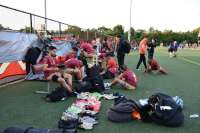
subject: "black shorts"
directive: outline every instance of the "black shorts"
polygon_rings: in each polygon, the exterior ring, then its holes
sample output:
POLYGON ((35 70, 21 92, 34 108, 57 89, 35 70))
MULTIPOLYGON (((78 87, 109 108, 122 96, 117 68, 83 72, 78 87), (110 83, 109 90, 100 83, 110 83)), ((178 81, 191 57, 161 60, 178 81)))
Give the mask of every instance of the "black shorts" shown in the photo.
POLYGON ((114 74, 109 71, 107 71, 102 75, 103 79, 112 79, 116 76, 114 74))
POLYGON ((169 48, 168 51, 169 52, 173 52, 174 51, 173 48, 169 48))
POLYGON ((57 82, 58 82, 58 78, 60 78, 56 75, 53 75, 52 77, 52 81, 57 82))
POLYGON ((154 59, 153 58, 153 53, 148 53, 148 60, 154 59))

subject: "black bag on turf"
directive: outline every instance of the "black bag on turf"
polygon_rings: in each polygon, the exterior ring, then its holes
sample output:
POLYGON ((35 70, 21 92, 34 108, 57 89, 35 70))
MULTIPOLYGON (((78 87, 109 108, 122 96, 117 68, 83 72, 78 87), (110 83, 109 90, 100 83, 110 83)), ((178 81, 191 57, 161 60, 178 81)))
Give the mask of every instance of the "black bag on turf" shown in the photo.
POLYGON ((12 127, 10 127, 8 128, 3 131, 3 133, 77 133, 77 130, 75 129, 71 130, 73 129, 67 129, 62 131, 58 129, 54 129, 40 128, 35 128, 31 127, 27 128, 12 127))
POLYGON ((130 54, 131 47, 130 43, 128 41, 124 41, 124 52, 128 54, 129 52, 130 54))
POLYGON ((84 81, 80 83, 79 83, 77 87, 76 88, 76 92, 80 93, 83 92, 90 92, 92 88, 92 86, 90 82, 88 81, 84 81))
POLYGON ((73 119, 65 121, 60 119, 58 122, 58 128, 61 129, 72 129, 70 130, 74 129, 77 129, 78 127, 79 122, 78 119, 73 119))
POLYGON ((90 68, 86 68, 87 76, 85 79, 85 81, 87 81, 91 83, 92 88, 91 92, 101 92, 105 90, 105 89, 102 76, 100 74, 100 67, 98 65, 94 65, 94 66, 90 68))
POLYGON ((47 94, 46 98, 50 100, 50 102, 55 102, 60 101, 64 98, 67 98, 68 94, 69 95, 65 89, 61 87, 57 87, 56 89, 49 94, 47 94))
POLYGON ((182 111, 182 108, 176 104, 172 97, 165 94, 160 93, 156 93, 149 98, 148 103, 148 104, 152 106, 152 114, 150 116, 155 123, 167 126, 173 126, 173 127, 182 125, 184 121, 184 115, 182 111))

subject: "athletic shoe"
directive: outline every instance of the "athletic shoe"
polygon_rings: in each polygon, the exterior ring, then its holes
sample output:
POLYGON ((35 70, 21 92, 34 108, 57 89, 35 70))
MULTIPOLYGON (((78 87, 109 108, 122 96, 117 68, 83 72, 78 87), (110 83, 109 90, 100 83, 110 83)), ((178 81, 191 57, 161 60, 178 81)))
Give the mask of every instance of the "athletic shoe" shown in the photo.
POLYGON ((104 83, 104 87, 107 88, 111 87, 111 83, 107 82, 108 83, 104 83))
POLYGON ((79 127, 86 130, 90 130, 93 129, 93 124, 88 123, 84 123, 79 126, 79 127))

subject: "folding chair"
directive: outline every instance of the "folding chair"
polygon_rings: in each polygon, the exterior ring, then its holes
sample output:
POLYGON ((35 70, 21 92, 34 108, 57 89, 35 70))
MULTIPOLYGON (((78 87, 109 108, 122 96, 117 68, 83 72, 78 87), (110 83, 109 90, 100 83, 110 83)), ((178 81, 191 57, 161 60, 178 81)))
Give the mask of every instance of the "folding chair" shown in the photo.
MULTIPOLYGON (((40 81, 47 82, 47 89, 45 90, 41 90, 35 91, 35 93, 40 94, 49 94, 50 92, 50 82, 52 81, 42 80, 40 81)), ((31 69, 32 71, 38 73, 36 72, 40 72, 43 71, 39 69, 41 69, 42 65, 34 65, 30 67, 32 68, 31 69), (37 69, 35 68, 38 67, 37 69)))
POLYGON ((41 91, 43 90, 38 91, 40 90, 36 91, 35 92, 35 93, 40 94, 49 94, 50 92, 50 82, 52 81, 45 81, 43 82, 47 82, 47 87, 45 92, 45 90, 41 91))

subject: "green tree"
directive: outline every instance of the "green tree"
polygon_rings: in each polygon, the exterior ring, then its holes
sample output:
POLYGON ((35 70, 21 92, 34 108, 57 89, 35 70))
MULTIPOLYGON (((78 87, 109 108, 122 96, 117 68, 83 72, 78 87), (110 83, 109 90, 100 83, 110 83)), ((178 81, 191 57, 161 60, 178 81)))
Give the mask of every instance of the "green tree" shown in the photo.
POLYGON ((4 28, 2 24, 0 24, 0 30, 3 30, 4 28))
POLYGON ((113 29, 113 34, 116 35, 124 35, 124 29, 122 25, 116 25, 113 29))
POLYGON ((113 36, 114 34, 112 30, 112 29, 104 27, 103 25, 102 27, 99 27, 98 29, 98 33, 99 31, 101 35, 108 36, 113 36))
POLYGON ((0 30, 12 30, 8 27, 4 27, 1 23, 0 25, 0 30))
POLYGON ((78 35, 81 33, 81 28, 76 26, 68 26, 68 29, 65 30, 65 33, 71 34, 78 35))
MULTIPOLYGON (((26 26, 26 27, 19 30, 20 32, 31 33, 31 27, 26 26)), ((32 32, 34 32, 35 31, 32 27, 32 32)))
POLYGON ((146 33, 146 31, 142 29, 137 29, 139 30, 136 30, 134 35, 134 39, 138 42, 143 38, 146 33))

